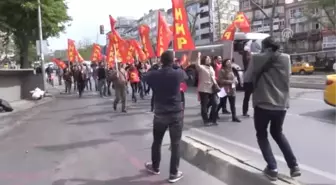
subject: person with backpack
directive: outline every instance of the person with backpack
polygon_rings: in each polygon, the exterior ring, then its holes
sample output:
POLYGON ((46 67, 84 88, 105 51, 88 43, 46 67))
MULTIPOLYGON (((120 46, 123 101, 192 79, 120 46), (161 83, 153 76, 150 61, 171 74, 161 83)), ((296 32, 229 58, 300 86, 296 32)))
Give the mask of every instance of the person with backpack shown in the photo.
POLYGON ((254 110, 254 124, 256 132, 257 141, 263 156, 267 164, 267 165, 263 172, 270 180, 275 181, 278 177, 278 170, 277 163, 271 148, 268 138, 268 125, 270 125, 270 134, 278 145, 281 150, 289 168, 291 177, 297 177, 301 175, 301 172, 297 160, 287 139, 283 133, 283 126, 286 114, 289 107, 290 93, 290 80, 291 70, 290 55, 279 52, 280 45, 273 40, 271 36, 262 41, 264 51, 258 54, 254 54, 250 64, 252 68, 253 88, 253 96, 252 98, 254 110))
POLYGON ((113 105, 113 108, 116 112, 118 103, 121 101, 122 106, 121 111, 125 113, 127 112, 126 107, 126 91, 128 79, 128 74, 123 65, 120 65, 120 63, 116 63, 116 65, 117 65, 113 71, 112 77, 111 79, 113 83, 115 92, 115 97, 113 105))

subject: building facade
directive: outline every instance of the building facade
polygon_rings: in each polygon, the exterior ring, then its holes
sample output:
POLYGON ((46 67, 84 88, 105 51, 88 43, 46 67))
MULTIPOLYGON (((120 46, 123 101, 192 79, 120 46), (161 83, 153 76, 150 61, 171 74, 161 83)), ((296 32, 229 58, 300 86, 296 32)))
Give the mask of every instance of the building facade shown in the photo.
POLYGON ((273 27, 273 35, 275 40, 281 43, 281 48, 283 49, 285 45, 286 40, 282 36, 282 32, 286 27, 286 16, 285 9, 286 5, 285 0, 279 0, 275 8, 274 16, 272 18, 272 12, 274 1, 270 0, 257 0, 253 1, 257 4, 253 4, 250 0, 240 0, 240 11, 243 11, 250 21, 251 25, 251 32, 267 33, 271 33, 271 27, 273 27))
MULTIPOLYGON (((318 21, 313 19, 306 15, 307 9, 308 4, 304 1, 299 1, 295 0, 293 2, 286 4, 286 13, 287 23, 286 27, 293 31, 293 36, 289 39, 286 50, 291 53, 295 53, 314 52, 322 50, 322 39, 323 41, 322 32, 322 26, 318 21)), ((316 8, 314 14, 319 12, 318 8, 316 8)))
MULTIPOLYGON (((189 0, 185 2, 186 10, 188 14, 188 20, 190 31, 194 39, 196 45, 200 45, 209 44, 214 42, 220 39, 224 31, 227 27, 233 20, 235 16, 239 9, 239 0, 201 0, 203 1, 195 0, 189 0)), ((173 21, 172 13, 171 9, 167 11, 168 21, 171 25, 173 21)))

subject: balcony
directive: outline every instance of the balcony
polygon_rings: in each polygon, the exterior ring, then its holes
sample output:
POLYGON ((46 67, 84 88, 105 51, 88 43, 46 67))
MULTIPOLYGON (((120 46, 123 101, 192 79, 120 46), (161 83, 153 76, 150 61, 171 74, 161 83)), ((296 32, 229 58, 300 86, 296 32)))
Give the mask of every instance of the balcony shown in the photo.
POLYGON ((302 17, 298 18, 290 18, 289 21, 290 24, 295 24, 305 22, 308 20, 307 17, 302 17))

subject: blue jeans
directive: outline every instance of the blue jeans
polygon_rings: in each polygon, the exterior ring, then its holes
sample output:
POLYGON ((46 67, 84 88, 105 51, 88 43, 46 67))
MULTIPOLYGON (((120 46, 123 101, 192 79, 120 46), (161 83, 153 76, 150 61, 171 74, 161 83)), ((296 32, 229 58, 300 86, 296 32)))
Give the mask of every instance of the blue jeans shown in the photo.
POLYGON ((100 94, 100 96, 106 96, 106 79, 99 79, 98 82, 98 87, 100 94))

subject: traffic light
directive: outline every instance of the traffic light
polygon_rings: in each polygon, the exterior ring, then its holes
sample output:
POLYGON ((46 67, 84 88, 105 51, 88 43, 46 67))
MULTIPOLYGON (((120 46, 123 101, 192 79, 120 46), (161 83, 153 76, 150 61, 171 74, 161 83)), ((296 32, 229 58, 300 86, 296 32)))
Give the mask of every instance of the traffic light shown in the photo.
POLYGON ((100 34, 104 34, 104 25, 100 25, 100 34))

